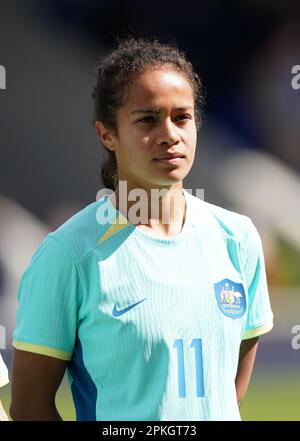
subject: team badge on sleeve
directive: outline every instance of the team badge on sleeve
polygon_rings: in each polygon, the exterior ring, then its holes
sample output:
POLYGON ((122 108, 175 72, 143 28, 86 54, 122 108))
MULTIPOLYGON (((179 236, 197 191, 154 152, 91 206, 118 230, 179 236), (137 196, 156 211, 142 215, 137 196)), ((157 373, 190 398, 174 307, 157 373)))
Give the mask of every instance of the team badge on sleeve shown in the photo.
POLYGON ((244 314, 246 310, 246 298, 244 289, 242 284, 234 282, 228 279, 225 279, 220 282, 215 284, 214 285, 215 294, 218 306, 222 313, 226 316, 235 319, 241 318, 244 314))

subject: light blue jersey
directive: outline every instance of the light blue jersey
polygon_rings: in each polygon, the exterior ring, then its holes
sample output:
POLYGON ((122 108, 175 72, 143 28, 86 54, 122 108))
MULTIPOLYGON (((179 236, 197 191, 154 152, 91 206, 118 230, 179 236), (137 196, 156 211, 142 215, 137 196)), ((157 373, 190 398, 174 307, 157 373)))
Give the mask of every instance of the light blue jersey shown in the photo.
POLYGON ((241 341, 263 334, 271 329, 273 317, 269 300, 262 247, 258 233, 249 218, 202 201, 184 190, 187 207, 185 224, 179 235, 167 238, 160 238, 150 234, 128 222, 120 225, 116 220, 122 214, 113 207, 107 195, 89 205, 47 236, 34 255, 21 280, 18 296, 19 304, 13 345, 19 349, 69 360, 68 372, 78 420, 142 420, 146 421, 189 420, 240 420, 235 384, 241 341), (109 223, 105 225, 98 223, 105 213, 109 218, 109 223))

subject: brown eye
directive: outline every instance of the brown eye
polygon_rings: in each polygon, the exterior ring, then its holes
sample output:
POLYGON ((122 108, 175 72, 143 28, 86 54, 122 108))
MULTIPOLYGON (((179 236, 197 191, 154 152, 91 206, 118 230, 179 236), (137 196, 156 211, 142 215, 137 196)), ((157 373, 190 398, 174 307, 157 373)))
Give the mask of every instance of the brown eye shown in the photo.
POLYGON ((146 123, 150 124, 155 123, 155 118, 152 116, 145 116, 145 117, 138 119, 137 123, 138 122, 146 123))
POLYGON ((177 115, 175 119, 176 121, 183 122, 187 121, 187 120, 191 119, 191 116, 187 114, 183 114, 181 115, 177 115))

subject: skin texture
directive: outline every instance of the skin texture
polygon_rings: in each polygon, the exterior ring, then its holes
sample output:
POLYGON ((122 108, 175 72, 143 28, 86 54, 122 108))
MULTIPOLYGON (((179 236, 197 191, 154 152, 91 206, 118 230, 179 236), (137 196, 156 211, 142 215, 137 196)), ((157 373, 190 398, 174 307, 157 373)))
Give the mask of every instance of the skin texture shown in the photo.
POLYGON ((239 406, 240 406, 245 395, 248 387, 255 360, 257 349, 258 348, 259 336, 251 339, 245 340, 241 342, 240 349, 239 361, 235 384, 236 386, 237 399, 239 406))
MULTIPOLYGON (((117 133, 110 132, 99 120, 96 124, 96 131, 102 143, 110 150, 115 151, 117 160, 119 180, 127 181, 128 192, 134 188, 143 188, 149 195, 152 188, 167 189, 166 195, 161 199, 160 211, 151 210, 151 198, 147 197, 149 206, 147 223, 137 227, 154 230, 159 236, 171 236, 179 233, 185 220, 185 209, 184 198, 179 190, 183 188, 183 180, 191 169, 194 160, 196 145, 196 132, 193 91, 187 80, 180 74, 167 68, 151 69, 138 76, 133 84, 127 91, 124 105, 117 111, 117 133), (171 153, 178 152, 184 154, 184 159, 177 164, 158 163, 155 158, 167 152, 171 153), (171 223, 161 224, 161 212, 170 211, 171 223)), ((68 363, 55 358, 14 349, 12 377, 12 401, 10 409, 11 417, 15 420, 61 420, 55 405, 55 396, 64 374, 68 363)), ((257 338, 241 342, 239 362, 236 379, 237 400, 240 405, 247 389, 253 366, 258 342, 257 338)), ((118 191, 117 189, 115 204, 119 208, 118 191)))
POLYGON ((13 366, 11 376, 11 382, 12 386, 11 391, 12 399, 10 409, 10 414, 13 420, 32 421, 57 421, 61 419, 55 405, 55 396, 59 386, 63 378, 67 365, 65 361, 52 357, 27 352, 14 349, 13 354, 13 366))

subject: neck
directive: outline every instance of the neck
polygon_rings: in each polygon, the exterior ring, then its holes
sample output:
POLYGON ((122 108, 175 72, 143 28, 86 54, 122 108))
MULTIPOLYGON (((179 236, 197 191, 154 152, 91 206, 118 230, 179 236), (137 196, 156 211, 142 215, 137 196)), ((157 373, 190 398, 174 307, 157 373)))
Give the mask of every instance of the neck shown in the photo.
POLYGON ((186 210, 185 197, 183 193, 183 187, 181 182, 169 187, 152 188, 138 187, 128 183, 127 181, 120 181, 115 193, 110 198, 112 204, 133 224, 142 229, 148 229, 160 231, 165 236, 178 234, 181 230, 185 221, 186 210))

